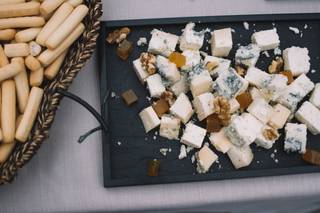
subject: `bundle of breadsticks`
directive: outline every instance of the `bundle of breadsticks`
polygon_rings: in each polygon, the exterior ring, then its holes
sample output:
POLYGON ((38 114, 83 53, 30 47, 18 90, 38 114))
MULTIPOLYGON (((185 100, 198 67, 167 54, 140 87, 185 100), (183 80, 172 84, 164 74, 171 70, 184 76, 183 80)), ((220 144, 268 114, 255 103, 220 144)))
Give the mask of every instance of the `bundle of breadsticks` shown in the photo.
POLYGON ((43 94, 43 90, 41 87, 45 78, 51 80, 56 76, 66 56, 68 49, 84 31, 85 26, 82 21, 88 12, 88 7, 82 3, 82 0, 41 0, 37 1, 15 0, 0 0, 0 164, 6 160, 15 146, 16 141, 22 142, 26 142, 33 126, 39 109, 43 94))

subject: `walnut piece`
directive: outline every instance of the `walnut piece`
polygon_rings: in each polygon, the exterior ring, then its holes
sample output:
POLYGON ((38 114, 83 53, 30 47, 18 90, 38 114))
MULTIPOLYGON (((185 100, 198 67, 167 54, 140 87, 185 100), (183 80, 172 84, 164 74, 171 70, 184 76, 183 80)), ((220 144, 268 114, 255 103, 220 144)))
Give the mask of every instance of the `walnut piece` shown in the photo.
POLYGON ((269 73, 273 74, 276 73, 280 73, 278 72, 282 71, 284 65, 284 61, 283 61, 282 57, 276 57, 276 59, 271 62, 271 66, 270 64, 268 68, 269 73))
POLYGON ((223 126, 227 126, 230 122, 231 118, 230 109, 230 105, 228 99, 225 98, 221 96, 216 97, 213 102, 214 107, 214 111, 218 116, 219 120, 220 119, 223 126))
POLYGON ((166 91, 162 93, 161 98, 167 101, 171 107, 174 103, 175 101, 176 100, 174 95, 173 92, 169 91, 166 91))
POLYGON ((279 136, 279 135, 276 129, 271 128, 267 128, 262 131, 264 132, 262 132, 264 137, 268 140, 276 140, 279 136))
POLYGON ((142 68, 147 71, 150 75, 154 74, 156 71, 156 58, 153 54, 144 52, 142 54, 141 52, 140 59, 142 66, 142 68))
POLYGON ((127 27, 122 27, 124 28, 114 30, 113 32, 109 33, 106 39, 106 41, 110 44, 118 43, 118 44, 122 42, 127 37, 130 32, 130 29, 127 27))
POLYGON ((236 65, 235 67, 237 74, 243 77, 244 77, 246 73, 246 69, 243 67, 239 65, 236 65))
POLYGON ((218 68, 219 62, 217 61, 211 61, 206 64, 206 68, 209 72, 216 68, 217 66, 218 68))

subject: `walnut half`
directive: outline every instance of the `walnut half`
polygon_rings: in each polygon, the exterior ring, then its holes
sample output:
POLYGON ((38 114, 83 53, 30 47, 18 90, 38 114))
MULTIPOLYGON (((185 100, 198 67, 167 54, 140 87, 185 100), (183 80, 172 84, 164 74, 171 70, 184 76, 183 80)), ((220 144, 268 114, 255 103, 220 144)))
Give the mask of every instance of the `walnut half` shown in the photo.
POLYGON ((230 105, 229 100, 221 96, 216 97, 213 102, 214 107, 214 111, 218 116, 218 117, 221 121, 224 126, 227 126, 230 122, 231 118, 230 109, 230 105))
POLYGON ((264 129, 262 133, 263 133, 263 136, 268 140, 272 140, 270 141, 275 140, 279 137, 279 135, 276 129, 271 128, 268 128, 264 129))
POLYGON ((282 58, 280 57, 276 57, 276 59, 272 61, 270 66, 268 68, 269 73, 274 74, 274 73, 278 73, 283 70, 284 62, 282 58))
POLYGON ((144 52, 142 54, 141 52, 140 59, 142 66, 142 68, 147 71, 150 75, 154 74, 156 71, 156 58, 153 54, 144 52))

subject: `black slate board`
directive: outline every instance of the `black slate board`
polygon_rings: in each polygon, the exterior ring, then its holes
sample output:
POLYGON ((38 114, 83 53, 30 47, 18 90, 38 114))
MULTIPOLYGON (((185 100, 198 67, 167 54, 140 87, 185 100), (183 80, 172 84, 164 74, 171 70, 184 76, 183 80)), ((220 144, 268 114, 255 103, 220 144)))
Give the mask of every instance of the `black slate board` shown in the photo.
MULTIPOLYGON (((114 98, 109 98, 102 109, 102 115, 109 124, 111 130, 107 133, 103 133, 103 159, 104 181, 105 187, 183 182, 266 176, 305 173, 316 172, 320 171, 320 167, 312 166, 303 162, 300 155, 294 153, 288 154, 283 151, 283 141, 284 135, 282 130, 282 136, 271 149, 267 150, 251 145, 254 153, 254 159, 250 166, 239 170, 235 170, 227 156, 220 153, 211 147, 219 157, 219 163, 215 163, 207 174, 195 174, 196 165, 191 163, 191 157, 196 150, 191 151, 186 159, 178 160, 180 141, 170 141, 154 134, 158 129, 146 134, 138 114, 144 108, 150 105, 146 97, 149 93, 138 80, 132 68, 132 61, 140 56, 141 52, 146 51, 147 47, 139 47, 135 44, 140 37, 145 37, 149 40, 151 36, 150 31, 155 27, 180 36, 185 24, 191 21, 196 23, 196 29, 201 30, 206 28, 215 29, 230 27, 234 29, 233 38, 234 46, 228 58, 233 60, 238 44, 245 45, 250 43, 251 34, 255 31, 277 28, 281 43, 280 46, 281 50, 291 46, 308 47, 311 60, 311 70, 315 69, 315 73, 308 72, 308 76, 315 82, 320 82, 320 27, 319 23, 320 14, 278 14, 274 15, 259 15, 204 17, 176 18, 144 20, 134 20, 102 22, 102 29, 98 47, 100 71, 101 100, 102 104, 108 91, 114 91, 118 96, 114 98), (135 47, 133 52, 127 61, 120 60, 116 54, 116 46, 106 44, 105 39, 109 32, 123 26, 129 26, 132 31, 128 39, 134 43, 135 47), (128 108, 119 96, 127 89, 133 89, 139 97, 139 102, 128 108), (159 159, 161 163, 160 175, 156 177, 148 177, 146 173, 147 161, 155 158, 159 159), (296 27, 302 31, 302 37, 289 30, 289 26, 296 27), (159 148, 172 148, 165 157, 159 152, 159 148), (243 21, 247 21, 250 25, 250 29, 246 30, 243 25, 243 21), (306 23, 308 28, 304 29, 306 23), (117 144, 120 140, 121 145, 117 144)), ((262 54, 257 64, 258 68, 266 70, 274 56, 273 51, 269 51, 269 58, 262 54)), ((320 149, 320 136, 314 136, 308 131, 308 148, 320 149)), ((202 50, 210 53, 209 45, 207 41, 202 50)), ((209 142, 207 136, 203 142, 209 142)), ((206 40, 211 36, 207 33, 206 40)))

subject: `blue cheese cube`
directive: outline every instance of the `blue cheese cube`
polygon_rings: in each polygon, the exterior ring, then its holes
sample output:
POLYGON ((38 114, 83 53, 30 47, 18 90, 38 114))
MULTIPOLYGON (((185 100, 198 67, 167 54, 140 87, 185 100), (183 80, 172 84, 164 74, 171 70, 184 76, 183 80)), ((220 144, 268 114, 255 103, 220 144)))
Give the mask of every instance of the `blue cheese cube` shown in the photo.
POLYGON ((287 123, 285 129, 285 135, 284 150, 287 152, 298 152, 302 154, 305 153, 306 149, 307 137, 307 128, 305 124, 287 123))
POLYGON ((296 119, 305 124, 310 132, 315 135, 319 134, 320 132, 320 110, 314 106, 314 105, 307 101, 306 100, 296 112, 295 115, 296 119))
POLYGON ((244 167, 249 166, 253 159, 253 154, 251 148, 248 146, 239 147, 232 145, 228 151, 227 154, 231 161, 234 167, 237 169, 244 167))
POLYGON ((152 35, 148 48, 148 52, 153 53, 157 55, 162 55, 167 57, 173 52, 174 52, 179 39, 179 37, 175 35, 161 31, 157 29, 155 29, 151 31, 151 35, 152 35))
POLYGON ((212 90, 213 81, 208 71, 203 69, 202 66, 198 65, 198 66, 193 67, 192 71, 188 72, 189 76, 188 78, 190 83, 190 89, 193 96, 194 97, 206 92, 211 92, 212 90))
POLYGON ((159 74, 155 74, 150 76, 146 79, 148 89, 151 97, 159 97, 161 96, 164 91, 165 93, 165 88, 162 82, 161 76, 159 74))
POLYGON ((250 67, 255 66, 259 58, 260 54, 260 48, 258 45, 254 44, 250 44, 246 46, 240 46, 236 52, 235 58, 236 64, 241 64, 247 66, 245 67, 250 67))
POLYGON ((231 50, 233 45, 231 28, 223 28, 225 29, 215 30, 212 33, 211 43, 211 47, 212 55, 214 56, 221 57, 225 57, 229 55, 230 50, 231 50))
POLYGON ((167 138, 171 140, 175 139, 177 140, 179 135, 180 125, 180 119, 168 114, 166 114, 161 117, 161 120, 159 134, 161 136, 167 138))
POLYGON ((257 87, 262 88, 266 85, 266 82, 269 82, 271 79, 271 75, 255 67, 249 67, 245 76, 245 80, 246 80, 252 85, 257 87))
POLYGON ((231 64, 231 62, 230 60, 218 57, 207 55, 204 60, 204 64, 206 69, 209 71, 210 75, 214 76, 218 76, 220 74, 218 73, 227 72, 231 64), (209 70, 207 65, 209 64, 207 63, 211 63, 218 64, 218 66, 214 68, 209 70))
POLYGON ((190 89, 189 85, 187 81, 187 74, 183 72, 181 72, 180 75, 181 77, 179 81, 174 84, 170 87, 171 91, 177 96, 178 96, 182 93, 185 93, 186 94, 190 89))
POLYGON ((184 55, 186 59, 186 61, 185 65, 180 69, 184 70, 189 71, 193 69, 193 67, 200 64, 201 60, 200 52, 197 50, 184 50, 182 53, 183 57, 184 55))
POLYGON ((194 31, 195 24, 193 23, 188 23, 183 31, 183 33, 181 37, 180 38, 180 49, 183 51, 188 49, 193 50, 198 50, 202 47, 204 39, 204 33, 203 31, 199 32, 194 31))
POLYGON ((141 119, 146 132, 148 132, 153 129, 159 126, 160 125, 160 121, 156 113, 153 109, 151 105, 140 112, 139 115, 141 119))
POLYGON ((144 84, 146 80, 146 79, 149 75, 149 73, 144 69, 143 68, 139 57, 138 59, 134 60, 133 63, 133 67, 136 74, 141 83, 144 84))
POLYGON ((201 121, 210 115, 214 113, 214 107, 213 103, 214 101, 214 97, 212 93, 206 92, 196 97, 193 101, 193 105, 195 109, 195 111, 199 120, 201 121))
POLYGON ((159 54, 156 58, 156 65, 158 69, 158 73, 164 78, 171 84, 173 84, 179 81, 181 77, 176 65, 168 60, 168 59, 160 55, 159 54))
POLYGON ((225 154, 227 152, 228 152, 232 145, 232 144, 227 136, 225 135, 224 128, 219 131, 220 132, 211 133, 209 139, 212 145, 219 151, 225 154))
POLYGON ((267 101, 263 99, 254 99, 247 109, 248 112, 254 116, 263 123, 266 124, 270 119, 273 112, 273 108, 269 105, 267 101))
POLYGON ((320 109, 320 83, 318 83, 315 85, 314 92, 313 90, 312 94, 310 98, 310 102, 315 106, 320 109))
POLYGON ((187 123, 183 134, 181 138, 180 142, 186 145, 196 148, 200 148, 202 145, 202 143, 206 134, 206 129, 200 127, 190 122, 188 123, 187 123))
POLYGON ((309 72, 310 68, 310 62, 309 52, 307 48, 302 48, 293 46, 289 48, 287 48, 283 51, 284 67, 285 70, 290 70, 293 75, 294 76, 298 76, 301 74, 305 74, 309 72))
POLYGON ((178 97, 176 101, 174 103, 170 108, 170 112, 174 115, 181 119, 184 124, 188 122, 193 114, 194 112, 194 110, 192 108, 191 102, 190 102, 188 97, 183 93, 181 93, 178 97))
POLYGON ((279 36, 278 36, 276 28, 268 30, 265 30, 253 33, 251 38, 252 42, 252 43, 256 44, 260 47, 261 51, 269 50, 274 49, 278 47, 280 43, 279 36))
POLYGON ((278 134, 277 130, 267 125, 263 127, 261 132, 258 135, 255 141, 255 144, 260 147, 262 147, 266 149, 270 149, 278 138, 279 138, 279 134, 278 134), (268 132, 272 132, 272 137, 268 135, 268 132))
POLYGON ((248 82, 239 75, 236 72, 233 68, 229 68, 229 72, 223 72, 221 73, 213 84, 213 88, 217 93, 219 95, 225 97, 229 99, 235 98, 238 95, 244 92, 248 87, 248 82))
POLYGON ((208 146, 203 146, 200 151, 199 150, 196 154, 197 164, 197 172, 200 173, 204 173, 208 172, 210 168, 215 161, 217 161, 218 157, 208 146))

